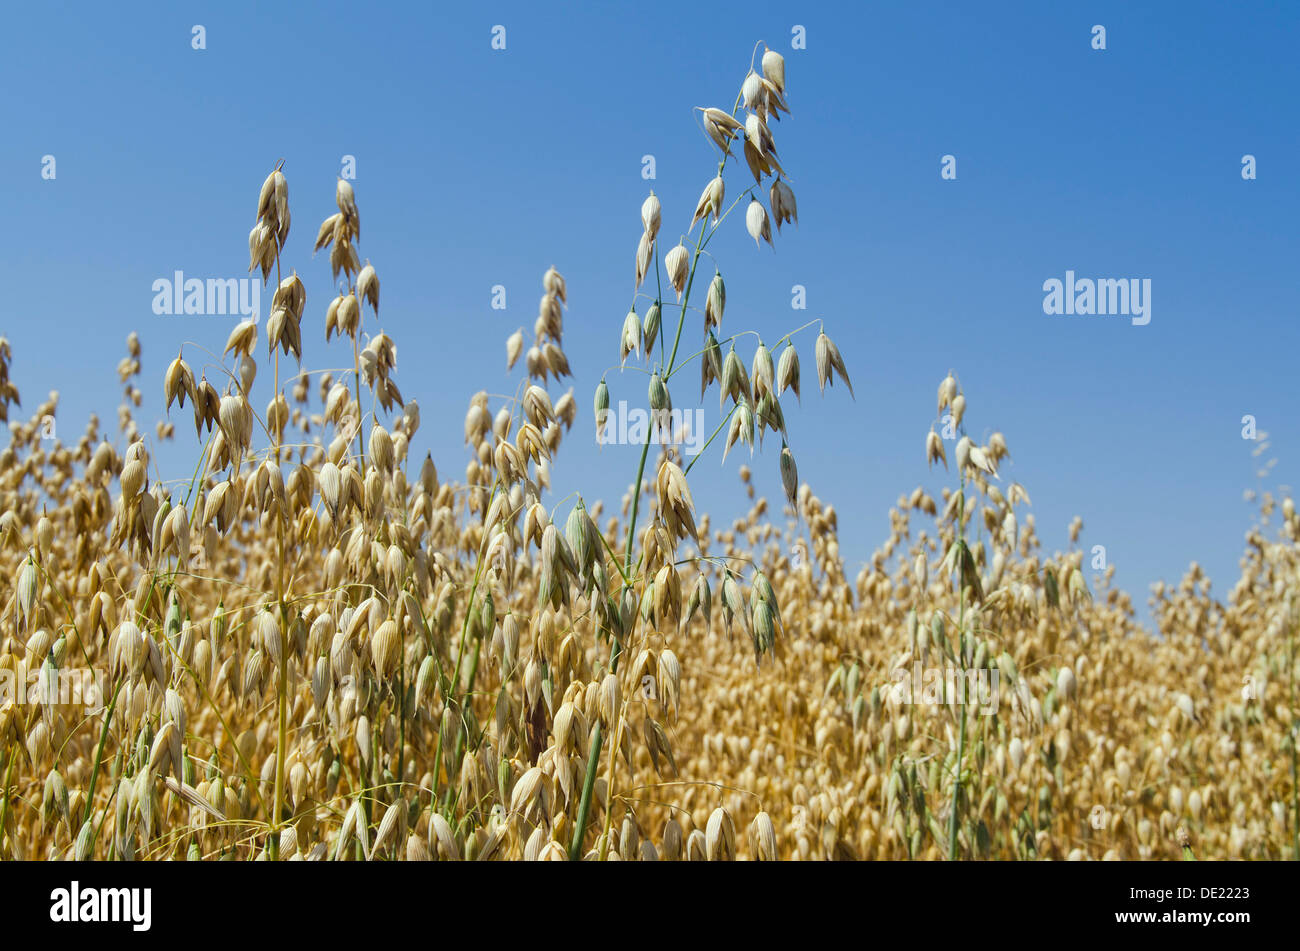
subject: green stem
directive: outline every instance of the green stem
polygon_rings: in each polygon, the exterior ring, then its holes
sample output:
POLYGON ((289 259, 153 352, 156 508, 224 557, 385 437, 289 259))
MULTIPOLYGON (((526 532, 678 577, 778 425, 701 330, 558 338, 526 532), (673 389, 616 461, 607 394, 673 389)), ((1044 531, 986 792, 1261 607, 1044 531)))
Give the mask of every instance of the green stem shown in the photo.
MULTIPOLYGON (((956 767, 953 779, 952 803, 950 808, 948 853, 950 861, 957 858, 959 815, 959 806, 961 790, 961 774, 966 734, 967 702, 968 698, 964 689, 958 701, 961 705, 961 713, 956 767)), ((958 570, 959 600, 959 622, 956 634, 960 662, 964 663, 962 644, 965 609, 965 589, 961 566, 958 570)), ((964 477, 961 477, 961 495, 958 506, 956 532, 959 540, 964 538, 964 477)), ((962 677, 963 673, 959 665, 958 676, 962 677)))
POLYGON ((11 749, 8 761, 2 794, 0 801, 0 845, 2 845, 5 837, 5 830, 8 816, 9 800, 9 788, 12 777, 14 764, 18 757, 17 749, 11 749))
MULTIPOLYGON (((472 698, 473 690, 480 659, 482 639, 478 638, 475 642, 471 657, 469 672, 463 697, 468 700, 472 698)), ((467 736, 464 731, 458 733, 454 758, 458 765, 461 761, 465 752, 467 736)))
MULTIPOLYGON (((597 776, 599 759, 603 742, 603 725, 598 720, 592 735, 590 752, 572 840, 569 851, 569 860, 576 861, 581 858, 583 841, 589 818, 591 801, 597 776)), ((650 446, 650 434, 648 430, 641 454, 633 487, 633 498, 625 544, 624 579, 628 578, 631 572, 633 545, 639 511, 640 489, 650 446)), ((610 672, 616 673, 621 649, 619 638, 614 638, 610 656, 610 672)), ((681 326, 685 316, 684 305, 677 334, 680 340, 681 326)), ((629 586, 629 582, 625 580, 625 587, 629 586)))
POLYGON ((708 447, 727 424, 734 413, 738 404, 734 404, 698 453, 686 466, 682 475, 688 475, 694 465, 704 454, 708 447))
MULTIPOLYGON (((465 643, 474 606, 474 596, 482 579, 483 567, 483 559, 490 540, 485 534, 479 546, 474 575, 470 589, 460 637, 457 647, 457 655, 455 667, 451 681, 451 692, 444 697, 446 703, 455 703, 460 686, 460 680, 465 643)), ((443 800, 444 808, 449 808, 452 798, 454 779, 449 770, 448 777, 448 789, 443 800)), ((462 746, 462 741, 458 738, 454 756, 455 768, 459 771, 462 746)), ((502 484, 498 479, 495 483, 485 511, 490 510, 497 493, 502 484)), ((438 757, 440 758, 443 745, 443 732, 440 724, 437 746, 438 757)), ((478 644, 476 642, 474 666, 477 667, 478 644)), ((462 696, 462 703, 468 695, 467 690, 462 696)), ((441 768, 440 760, 436 765, 441 768)))
POLYGON ((95 790, 98 776, 102 766, 102 759, 114 710, 121 688, 125 681, 119 681, 115 687, 106 713, 86 796, 86 804, 81 825, 89 821, 92 815, 95 790))
POLYGON ((591 753, 589 759, 572 841, 570 846, 569 855, 570 860, 577 861, 582 857, 582 847, 595 783, 597 776, 597 766, 603 739, 603 724, 598 721, 593 732, 591 744, 591 753))
MULTIPOLYGON (((680 342, 694 279, 696 275, 698 263, 701 253, 708 240, 706 233, 707 223, 701 229, 702 240, 698 243, 694 254, 688 279, 683 296, 679 321, 675 336, 674 344, 664 375, 664 379, 668 379, 672 374, 680 342)), ((649 444, 647 440, 647 449, 649 444)))
POLYGON ((958 806, 961 789, 961 773, 966 733, 967 699, 964 695, 960 700, 961 706, 961 716, 959 732, 959 741, 956 768, 953 784, 952 802, 949 826, 949 860, 957 858, 959 814, 958 806))
MULTIPOLYGON (((604 739, 602 725, 598 722, 593 732, 590 753, 572 841, 568 858, 575 861, 581 858, 583 841, 590 814, 590 806, 598 771, 598 763, 604 739)), ((641 486, 651 442, 650 433, 648 429, 639 461, 633 487, 633 497, 625 543, 624 579, 630 575, 641 492, 641 486)), ((664 379, 671 375, 679 346, 700 256, 708 237, 707 221, 701 230, 702 240, 697 244, 683 298, 672 351, 665 369, 664 379)), ((616 637, 611 647, 610 672, 616 673, 622 645, 616 637)))
MULTIPOLYGON (((603 743, 603 725, 598 721, 593 731, 584 783, 569 853, 569 859, 575 861, 581 858, 583 841, 590 813, 590 807, 597 775, 599 759, 603 743)), ((671 377, 674 367, 700 257, 712 234, 716 233, 720 219, 709 232, 707 215, 701 225, 701 237, 696 246, 683 296, 673 347, 663 374, 664 381, 671 377)), ((625 544, 625 569, 623 573, 626 588, 632 568, 632 556, 639 511, 641 486, 651 441, 648 429, 639 462, 633 488, 633 497, 625 544)), ((622 646, 617 637, 611 646, 609 669, 611 673, 616 673, 622 646)), ((722 175, 728 157, 724 154, 718 165, 717 174, 722 175)), ((738 95, 732 114, 739 108, 741 100, 738 95)))

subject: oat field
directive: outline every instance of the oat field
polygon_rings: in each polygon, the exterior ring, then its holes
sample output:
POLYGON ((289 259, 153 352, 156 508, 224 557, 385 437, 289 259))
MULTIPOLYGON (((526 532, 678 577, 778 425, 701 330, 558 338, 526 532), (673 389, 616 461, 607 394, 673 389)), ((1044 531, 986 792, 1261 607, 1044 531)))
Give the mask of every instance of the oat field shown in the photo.
POLYGON ((537 322, 503 340, 513 396, 464 393, 465 458, 435 459, 419 451, 420 408, 401 393, 396 341, 379 331, 381 262, 364 260, 360 192, 342 179, 315 243, 343 290, 308 288, 282 252, 290 229, 289 157, 248 189, 250 273, 274 289, 268 319, 235 326, 220 354, 198 343, 164 355, 132 332, 118 368, 124 398, 113 419, 92 418, 70 443, 45 437, 59 397, 34 406, 8 376, 21 354, 0 338, 0 411, 12 435, 0 458, 0 857, 16 859, 277 860, 1298 859, 1296 748, 1297 519, 1293 502, 1261 492, 1235 585, 1218 601, 1198 568, 1152 596, 1159 637, 1137 623, 1132 598, 1092 571, 1074 523, 1067 551, 1040 546, 1028 488, 999 472, 1015 445, 962 386, 960 368, 934 367, 934 423, 893 466, 902 493, 889 514, 890 534, 861 572, 845 568, 835 504, 801 480, 782 406, 817 401, 853 420, 869 410, 853 396, 854 354, 839 352, 833 324, 815 321, 766 342, 728 311, 722 263, 706 250, 719 229, 745 229, 757 245, 786 241, 799 219, 794 187, 777 147, 799 84, 779 54, 759 44, 739 84, 690 116, 714 150, 695 209, 644 198, 639 245, 628 249, 631 307, 601 326, 623 369, 579 393, 563 346, 569 286, 542 258, 537 322), (556 498, 548 489, 566 440, 604 434, 613 393, 637 400, 668 431, 649 429, 622 499, 556 498), (689 483, 695 458, 727 459, 748 514, 727 524, 696 508, 689 483), (687 458, 671 438, 682 408, 716 400, 724 408, 702 456, 687 458), (191 447, 192 472, 161 473, 153 458, 162 440, 191 447), (750 467, 779 470, 784 496, 756 498, 750 467), (164 393, 164 419, 138 419, 146 388, 164 393), (941 495, 910 488, 934 472, 947 480, 941 495))

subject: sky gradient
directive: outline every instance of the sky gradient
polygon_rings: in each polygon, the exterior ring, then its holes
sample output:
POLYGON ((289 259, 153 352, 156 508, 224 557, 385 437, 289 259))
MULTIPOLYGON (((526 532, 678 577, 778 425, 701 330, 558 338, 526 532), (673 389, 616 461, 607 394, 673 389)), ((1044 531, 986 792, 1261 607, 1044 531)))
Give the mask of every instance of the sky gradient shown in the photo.
MULTIPOLYGON (((382 283, 381 326, 398 344, 397 382, 424 420, 411 455, 431 449, 444 479, 464 478, 463 416, 474 391, 514 391, 504 365, 504 339, 521 325, 531 334, 544 269, 554 264, 569 282, 564 337, 581 418, 553 466, 554 498, 576 490, 616 505, 637 463, 635 446, 595 446, 590 416, 593 387, 618 361, 619 332, 630 301, 640 204, 652 186, 663 202, 663 248, 683 230, 717 160, 691 109, 732 104, 758 40, 784 53, 791 115, 773 129, 799 202, 799 224, 757 249, 734 213, 710 247, 727 282, 725 329, 756 328, 769 342, 808 320, 822 320, 847 360, 857 399, 839 385, 817 397, 812 356, 815 329, 797 337, 804 368, 804 400, 784 406, 801 478, 839 511, 841 549, 851 576, 888 533, 887 508, 918 484, 938 489, 922 453, 940 379, 954 369, 968 398, 966 426, 976 440, 1000 430, 1012 451, 1002 477, 1025 485, 1046 550, 1064 548, 1070 518, 1084 518, 1083 546, 1102 545, 1139 606, 1152 580, 1177 580, 1194 559, 1207 569, 1221 598, 1236 578, 1258 462, 1240 432, 1247 413, 1269 434, 1277 464, 1268 485, 1291 484, 1300 425, 1292 411, 1298 311, 1300 6, 1287 3, 1054 3, 858 5, 665 3, 474 4, 470 6, 306 4, 23 5, 10 10, 1 45, 4 219, 0 242, 7 294, 0 330, 11 342, 24 419, 52 388, 61 391, 60 436, 73 443, 93 410, 112 428, 121 391, 114 370, 132 329, 144 346, 142 429, 161 415, 162 372, 185 340, 220 351, 234 318, 155 316, 153 281, 172 276, 243 278, 260 182, 284 158, 294 224, 284 256, 306 282, 305 365, 350 366, 345 346, 324 343, 324 308, 334 292, 327 256, 310 254, 317 226, 330 213, 343 155, 355 155, 362 258, 374 263, 382 283), (1044 281, 1078 277, 1151 280, 1151 322, 1043 314, 1044 281), (807 310, 791 309, 792 285, 807 288, 807 310), (940 178, 942 156, 956 157, 956 180, 940 178), (507 288, 506 310, 491 309, 493 285, 507 288), (192 25, 205 26, 206 50, 191 49, 192 25), (656 181, 641 178, 644 154, 656 156, 656 181), (807 49, 790 49, 794 25, 806 28, 807 49), (1106 50, 1092 49, 1093 25, 1106 26, 1106 50), (1256 156, 1258 178, 1242 180, 1245 154, 1256 156), (491 48, 493 26, 506 27, 506 50, 491 48), (56 157, 57 178, 41 177, 44 155, 56 157)), ((720 526, 743 513, 734 453, 723 466, 714 454, 691 472, 697 503, 720 526)), ((188 476, 197 451, 188 410, 173 413, 178 439, 157 455, 168 475, 188 476)), ((779 499, 778 441, 753 459, 758 491, 779 499)), ((645 401, 646 376, 608 372, 612 400, 645 401)), ((259 411, 271 395, 264 340, 259 346, 259 411)), ((694 405, 695 371, 674 388, 675 403, 694 405)), ((720 419, 712 391, 703 404, 710 425, 720 419)), ((728 191, 737 195, 747 173, 731 171, 728 191)), ((692 345, 700 335, 698 315, 683 336, 692 345)))

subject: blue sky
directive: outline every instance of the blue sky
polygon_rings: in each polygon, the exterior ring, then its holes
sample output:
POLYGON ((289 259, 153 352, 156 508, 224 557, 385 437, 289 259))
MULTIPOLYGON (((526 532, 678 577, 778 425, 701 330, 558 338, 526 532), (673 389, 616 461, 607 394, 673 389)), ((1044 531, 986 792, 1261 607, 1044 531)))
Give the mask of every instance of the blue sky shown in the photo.
MULTIPOLYGON (((616 503, 630 480, 637 450, 588 439, 592 388, 617 359, 620 325, 628 307, 641 201, 652 186, 664 202, 664 242, 683 229, 716 160, 691 111, 697 104, 731 106, 757 40, 784 52, 792 116, 773 128, 799 200, 800 225, 758 250, 734 214, 711 246, 729 288, 725 329, 757 328, 769 342, 808 319, 822 319, 848 361, 858 399, 839 387, 815 396, 811 332, 803 335, 805 398, 785 409, 801 477, 838 510, 843 554, 854 568, 888 535, 887 508, 919 482, 937 488, 922 456, 939 380, 954 368, 968 396, 967 426, 976 439, 1000 429, 1013 454, 1002 475, 1026 485, 1047 550, 1064 547, 1067 522, 1081 515, 1085 545, 1104 544, 1122 585, 1142 604, 1151 580, 1177 578, 1198 559, 1223 595, 1235 579, 1257 461, 1240 431, 1246 413, 1271 435, 1275 484, 1292 479, 1298 423, 1292 410, 1297 306, 1300 8, 1293 4, 1055 3, 854 5, 661 3, 468 4, 302 4, 18 5, 1 39, 4 209, 0 241, 7 296, 1 319, 27 412, 58 388, 62 432, 70 442, 93 410, 112 427, 120 393, 114 370, 131 329, 144 343, 145 424, 161 414, 161 372, 185 339, 220 351, 231 317, 156 317, 151 282, 168 276, 243 277, 260 181, 283 157, 294 221, 285 257, 307 283, 306 363, 313 368, 349 363, 343 346, 323 344, 323 312, 333 289, 326 255, 310 255, 317 224, 330 213, 342 155, 355 155, 362 256, 375 264, 383 287, 380 325, 398 342, 397 382, 423 409, 416 453, 431 448, 445 478, 463 477, 462 415, 472 392, 514 390, 504 371, 504 339, 520 325, 531 331, 543 271, 553 263, 569 280, 565 341, 583 421, 555 465, 554 488, 616 503), (1071 269, 1080 277, 1151 279, 1152 322, 1044 315, 1042 283, 1071 269), (807 311, 791 310, 791 285, 807 287, 807 311), (942 155, 956 156, 957 180, 940 179, 942 155), (1242 155, 1256 156, 1258 180, 1241 179, 1242 155), (641 156, 656 155, 656 181, 641 179, 641 156), (495 284, 507 287, 507 310, 490 309, 495 284), (1106 50, 1091 49, 1092 25, 1106 26, 1106 50), (207 49, 191 49, 192 25, 205 26, 207 49), (790 49, 793 25, 806 28, 807 49, 790 49), (506 26, 506 50, 490 48, 495 24, 506 26), (57 178, 41 178, 43 155, 56 156, 57 178)), ((722 525, 740 513, 734 463, 712 457, 691 473, 698 503, 722 525)), ((181 412, 176 443, 159 455, 171 475, 187 474, 198 447, 181 412)), ((753 461, 759 490, 779 499, 778 442, 753 461)), ((645 376, 609 374, 613 399, 644 400, 645 376)), ((679 406, 695 394, 693 370, 673 392, 679 406)), ((269 364, 262 358, 260 409, 269 397, 269 364)))

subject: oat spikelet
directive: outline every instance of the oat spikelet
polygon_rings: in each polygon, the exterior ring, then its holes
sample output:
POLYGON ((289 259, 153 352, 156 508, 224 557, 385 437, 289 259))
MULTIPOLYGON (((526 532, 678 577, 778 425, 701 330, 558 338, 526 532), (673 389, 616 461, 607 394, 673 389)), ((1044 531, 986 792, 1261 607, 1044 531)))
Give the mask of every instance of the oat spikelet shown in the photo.
POLYGON ((833 375, 838 374, 853 396, 853 388, 842 357, 837 347, 823 331, 817 338, 815 352, 819 386, 823 394, 827 384, 833 385, 833 375))

